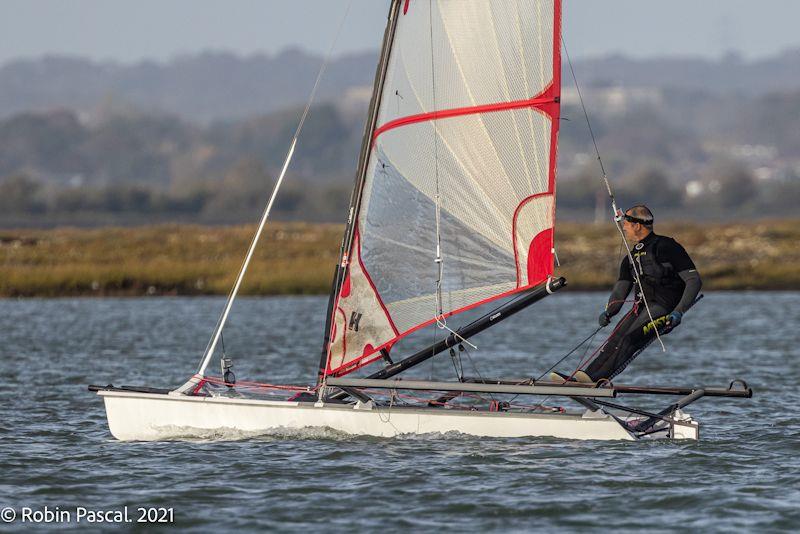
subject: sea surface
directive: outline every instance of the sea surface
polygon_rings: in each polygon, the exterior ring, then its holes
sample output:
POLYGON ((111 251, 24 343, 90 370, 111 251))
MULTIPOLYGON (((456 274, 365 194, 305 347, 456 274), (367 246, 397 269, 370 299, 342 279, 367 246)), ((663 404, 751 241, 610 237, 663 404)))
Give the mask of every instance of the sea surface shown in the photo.
MULTIPOLYGON (((0 300, 0 392, 0 508, 11 507, 18 519, 0 526, 0 530, 85 529, 87 522, 76 523, 77 509, 116 511, 128 508, 132 520, 138 507, 173 508, 172 524, 188 531, 320 530, 373 532, 386 529, 413 529, 417 531, 579 531, 700 529, 704 531, 788 531, 800 528, 800 293, 741 293, 711 293, 684 318, 684 324, 664 339, 667 353, 652 345, 617 381, 636 384, 726 386, 732 378, 744 378, 756 393, 752 399, 702 399, 688 410, 701 421, 701 442, 581 442, 552 439, 490 439, 448 434, 384 439, 345 436, 326 429, 259 436, 219 435, 214 439, 148 443, 117 443, 108 431, 101 399, 86 390, 87 384, 139 384, 164 387, 178 386, 194 371, 224 301, 219 298, 0 300), (70 522, 42 524, 21 523, 21 509, 71 512, 70 522)), ((318 297, 243 298, 236 302, 224 339, 239 379, 299 383, 312 382, 318 360, 326 299, 318 297)), ((606 295, 566 291, 548 298, 474 339, 473 364, 483 376, 537 376, 593 330, 606 295)), ((455 374, 448 356, 417 368, 416 376, 452 380, 455 374)), ((98 529, 146 530, 147 524, 93 524, 98 529)), ((408 351, 433 339, 430 330, 405 344, 408 351)), ((581 355, 577 353, 559 368, 570 372, 581 355)))

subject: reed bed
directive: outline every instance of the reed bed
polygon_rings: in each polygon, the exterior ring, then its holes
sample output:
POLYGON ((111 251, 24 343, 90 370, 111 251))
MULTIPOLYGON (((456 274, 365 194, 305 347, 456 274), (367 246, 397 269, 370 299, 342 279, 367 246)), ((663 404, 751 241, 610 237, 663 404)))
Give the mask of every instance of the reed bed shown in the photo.
MULTIPOLYGON (((0 297, 183 295, 225 294, 230 290, 253 233, 254 226, 214 227, 186 225, 159 225, 146 227, 86 229, 64 228, 49 230, 0 230, 0 297)), ((656 228, 658 232, 676 237, 689 251, 703 276, 705 289, 739 290, 743 289, 800 290, 800 220, 779 220, 729 224, 666 223, 656 228)), ((240 292, 245 295, 323 294, 328 292, 343 230, 340 225, 295 223, 269 224, 255 255, 240 292)), ((566 277, 572 289, 607 290, 615 278, 623 251, 618 234, 611 225, 561 223, 557 228, 558 274, 566 277)))

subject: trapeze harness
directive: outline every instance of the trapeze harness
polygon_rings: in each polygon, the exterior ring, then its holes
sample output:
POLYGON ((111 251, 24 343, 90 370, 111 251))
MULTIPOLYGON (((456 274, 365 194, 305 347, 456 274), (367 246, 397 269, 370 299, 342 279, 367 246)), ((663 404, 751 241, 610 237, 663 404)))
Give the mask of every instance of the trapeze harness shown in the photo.
MULTIPOLYGON (((586 373, 595 381, 610 380, 620 373, 655 338, 657 329, 663 335, 669 314, 674 310, 683 313, 693 304, 701 288, 701 281, 693 262, 683 247, 672 238, 651 233, 630 250, 638 272, 641 287, 637 287, 633 307, 617 324, 614 330, 596 357, 586 369, 586 373), (642 301, 642 294, 651 309, 648 315, 642 301)), ((607 316, 612 317, 619 312, 634 285, 635 277, 627 255, 621 263, 619 275, 606 308, 607 316)))

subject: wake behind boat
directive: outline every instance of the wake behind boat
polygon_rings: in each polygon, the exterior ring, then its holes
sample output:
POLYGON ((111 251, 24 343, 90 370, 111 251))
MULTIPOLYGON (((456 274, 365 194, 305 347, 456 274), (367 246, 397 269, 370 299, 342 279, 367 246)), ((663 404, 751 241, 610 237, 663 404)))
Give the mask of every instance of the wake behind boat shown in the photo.
POLYGON ((253 432, 322 427, 357 435, 384 436, 456 432, 479 436, 549 436, 561 438, 635 440, 649 438, 699 439, 699 424, 682 409, 704 396, 747 398, 753 394, 743 382, 724 388, 648 387, 548 382, 533 378, 503 379, 468 378, 458 371, 457 382, 399 380, 396 376, 446 351, 456 367, 472 337, 566 286, 566 280, 554 276, 556 163, 561 103, 561 0, 393 0, 390 9, 345 232, 331 290, 316 385, 303 387, 235 381, 228 358, 221 358, 222 377, 209 376, 208 369, 243 278, 288 167, 319 80, 319 76, 249 250, 196 374, 175 391, 135 387, 89 386, 104 399, 111 433, 120 440, 151 440, 207 434, 217 428, 253 432), (435 329, 438 341, 402 359, 392 353, 398 341, 423 328, 435 329), (616 401, 622 395, 668 395, 676 398, 660 411, 641 410, 616 401), (467 325, 449 323, 464 311, 503 303, 467 325), (547 404, 552 397, 577 404, 578 412, 547 404), (363 378, 348 377, 352 373, 383 366, 363 378))

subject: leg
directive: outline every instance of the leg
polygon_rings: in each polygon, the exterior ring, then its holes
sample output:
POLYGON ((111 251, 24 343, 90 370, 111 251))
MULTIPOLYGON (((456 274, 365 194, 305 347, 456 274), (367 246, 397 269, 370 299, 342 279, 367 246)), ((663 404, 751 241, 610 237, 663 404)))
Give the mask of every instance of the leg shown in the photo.
POLYGON ((630 329, 631 325, 637 321, 638 317, 638 310, 632 309, 619 321, 595 358, 584 371, 595 381, 610 377, 611 372, 615 367, 618 353, 623 349, 625 338, 630 329))
POLYGON ((654 319, 652 323, 644 306, 639 306, 636 311, 632 311, 620 321, 594 361, 587 367, 586 372, 594 381, 605 379, 610 380, 623 371, 628 364, 655 339, 656 328, 662 328, 666 322, 667 310, 657 305, 651 305, 650 308, 654 319))

